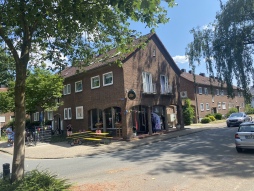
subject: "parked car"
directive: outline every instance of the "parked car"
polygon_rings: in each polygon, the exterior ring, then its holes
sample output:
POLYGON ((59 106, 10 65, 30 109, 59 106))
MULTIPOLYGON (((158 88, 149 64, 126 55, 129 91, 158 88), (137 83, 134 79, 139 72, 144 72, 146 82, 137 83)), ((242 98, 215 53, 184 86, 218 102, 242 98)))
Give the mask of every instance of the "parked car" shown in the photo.
POLYGON ((227 125, 227 127, 234 126, 238 126, 242 123, 245 122, 252 121, 252 117, 247 115, 247 114, 243 112, 238 112, 240 113, 233 113, 228 117, 226 121, 227 125))
POLYGON ((242 152, 244 148, 245 149, 254 149, 254 123, 252 120, 251 122, 247 122, 241 123, 239 127, 237 132, 235 134, 235 143, 237 152, 242 152))

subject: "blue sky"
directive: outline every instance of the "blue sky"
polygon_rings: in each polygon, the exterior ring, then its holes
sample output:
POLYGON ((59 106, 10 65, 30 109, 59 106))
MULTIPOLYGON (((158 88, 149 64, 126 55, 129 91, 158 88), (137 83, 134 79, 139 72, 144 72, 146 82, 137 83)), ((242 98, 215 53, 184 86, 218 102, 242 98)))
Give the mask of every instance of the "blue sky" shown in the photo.
MULTIPOLYGON (((188 62, 185 58, 185 51, 187 44, 191 42, 193 38, 189 31, 193 28, 200 27, 204 27, 210 23, 215 20, 216 12, 220 11, 220 5, 219 0, 174 0, 178 5, 172 8, 168 8, 168 15, 170 19, 169 23, 162 25, 155 29, 157 34, 169 53, 172 57, 180 69, 186 69, 188 72, 190 69, 188 62)), ((141 32, 145 35, 150 32, 150 29, 139 23, 132 23, 131 28, 141 32)), ((204 63, 200 63, 202 64, 196 68, 196 73, 204 72, 207 73, 206 68, 204 63)))

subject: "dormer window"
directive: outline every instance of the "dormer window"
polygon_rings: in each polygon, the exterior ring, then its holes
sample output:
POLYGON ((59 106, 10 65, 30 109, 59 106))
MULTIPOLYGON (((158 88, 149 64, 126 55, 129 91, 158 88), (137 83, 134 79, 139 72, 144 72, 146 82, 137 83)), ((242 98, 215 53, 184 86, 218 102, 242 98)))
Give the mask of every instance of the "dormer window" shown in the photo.
POLYGON ((157 56, 156 55, 156 49, 154 47, 152 53, 153 57, 157 56))

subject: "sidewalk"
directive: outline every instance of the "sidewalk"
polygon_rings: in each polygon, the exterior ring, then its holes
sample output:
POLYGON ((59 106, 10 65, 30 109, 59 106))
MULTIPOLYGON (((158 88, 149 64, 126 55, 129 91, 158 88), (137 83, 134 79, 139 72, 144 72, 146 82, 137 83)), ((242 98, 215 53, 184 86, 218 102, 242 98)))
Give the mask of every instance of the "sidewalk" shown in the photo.
MULTIPOLYGON (((81 157, 89 155, 93 155, 101 153, 113 152, 113 151, 129 149, 137 147, 143 145, 152 144, 150 143, 161 141, 167 139, 183 136, 194 133, 215 128, 225 127, 225 122, 220 123, 212 124, 202 124, 202 126, 198 125, 187 126, 186 125, 184 129, 178 130, 175 128, 171 128, 167 133, 159 134, 160 133, 142 138, 136 138, 129 141, 121 141, 115 140, 111 143, 107 145, 102 144, 97 146, 95 145, 80 145, 70 146, 67 142, 60 142, 51 144, 47 143, 41 143, 36 146, 26 146, 25 153, 25 158, 36 159, 53 159, 66 158, 81 157)), ((0 152, 7 153, 13 155, 13 147, 8 147, 6 142, 0 142, 0 152)))

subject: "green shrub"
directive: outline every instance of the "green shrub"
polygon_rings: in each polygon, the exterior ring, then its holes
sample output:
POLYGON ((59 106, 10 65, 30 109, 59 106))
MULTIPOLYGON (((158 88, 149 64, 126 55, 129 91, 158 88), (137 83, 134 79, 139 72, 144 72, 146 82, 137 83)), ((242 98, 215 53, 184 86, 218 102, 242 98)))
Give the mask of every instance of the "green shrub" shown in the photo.
POLYGON ((190 125, 192 122, 194 115, 194 110, 192 106, 191 107, 191 103, 190 99, 187 99, 186 98, 185 103, 183 107, 183 114, 184 124, 186 125, 190 125))
POLYGON ((214 116, 216 120, 221 120, 222 118, 222 114, 220 113, 215 113, 214 116))
POLYGON ((25 176, 22 180, 14 182, 15 183, 11 184, 10 181, 4 179, 0 179, 0 190, 9 191, 15 191, 13 190, 22 191, 68 191, 71 186, 71 184, 67 183, 67 179, 60 179, 55 175, 50 174, 48 171, 43 171, 41 172, 37 170, 33 170, 25 174, 25 176))
POLYGON ((245 110, 246 114, 250 115, 248 114, 254 114, 254 108, 252 108, 250 104, 246 104, 245 106, 245 110))
POLYGON ((216 120, 214 116, 212 115, 211 114, 208 118, 212 121, 215 121, 216 120))
POLYGON ((211 122, 210 118, 208 117, 204 117, 201 121, 201 123, 207 123, 211 122))
POLYGON ((205 115, 205 117, 215 116, 213 115, 215 114, 210 114, 212 113, 205 115))

